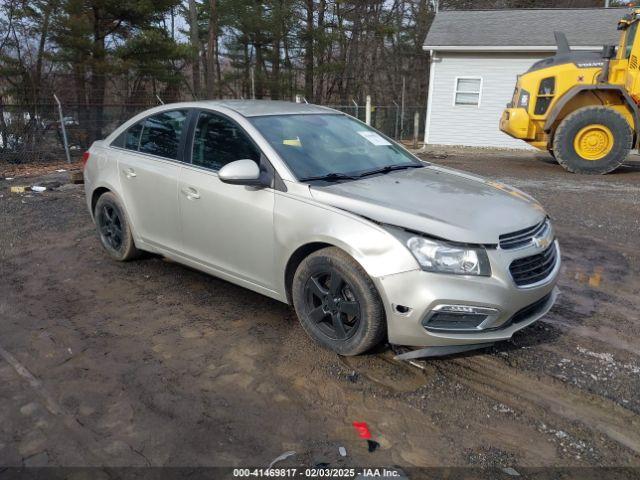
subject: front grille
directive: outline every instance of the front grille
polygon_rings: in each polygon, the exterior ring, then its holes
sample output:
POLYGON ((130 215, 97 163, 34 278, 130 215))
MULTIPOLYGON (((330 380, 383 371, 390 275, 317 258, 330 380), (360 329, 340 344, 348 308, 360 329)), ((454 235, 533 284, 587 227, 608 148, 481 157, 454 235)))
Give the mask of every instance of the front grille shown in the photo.
POLYGON ((539 254, 514 260, 510 265, 509 269, 514 282, 519 286, 525 286, 537 283, 547 278, 553 270, 557 261, 557 250, 553 242, 546 250, 539 254))
POLYGON ((499 247, 506 250, 528 246, 532 241, 534 237, 541 237, 545 235, 547 231, 551 227, 547 218, 544 221, 532 227, 499 236, 499 247))

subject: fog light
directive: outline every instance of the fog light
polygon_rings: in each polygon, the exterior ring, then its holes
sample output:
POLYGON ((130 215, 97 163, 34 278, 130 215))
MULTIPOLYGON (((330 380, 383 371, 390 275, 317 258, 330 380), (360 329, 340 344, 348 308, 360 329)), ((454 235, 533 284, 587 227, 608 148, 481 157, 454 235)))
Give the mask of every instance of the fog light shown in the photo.
POLYGON ((490 324, 493 319, 497 318, 499 312, 495 309, 483 307, 478 307, 463 305, 438 305, 422 320, 422 324, 427 330, 443 332, 471 332, 483 330, 483 324, 490 324))

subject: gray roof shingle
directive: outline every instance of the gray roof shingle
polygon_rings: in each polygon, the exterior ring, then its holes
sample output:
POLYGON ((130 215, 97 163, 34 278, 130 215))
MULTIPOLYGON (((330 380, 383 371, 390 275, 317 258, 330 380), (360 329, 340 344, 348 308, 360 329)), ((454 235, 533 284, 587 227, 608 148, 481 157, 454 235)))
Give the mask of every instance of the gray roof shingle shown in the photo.
POLYGON ((619 34, 616 28, 618 20, 629 10, 625 8, 586 8, 582 9, 522 9, 500 10, 444 10, 437 13, 426 38, 424 48, 437 50, 441 47, 513 47, 551 47, 555 45, 553 31, 561 31, 566 34, 571 46, 582 47, 617 43, 619 34))

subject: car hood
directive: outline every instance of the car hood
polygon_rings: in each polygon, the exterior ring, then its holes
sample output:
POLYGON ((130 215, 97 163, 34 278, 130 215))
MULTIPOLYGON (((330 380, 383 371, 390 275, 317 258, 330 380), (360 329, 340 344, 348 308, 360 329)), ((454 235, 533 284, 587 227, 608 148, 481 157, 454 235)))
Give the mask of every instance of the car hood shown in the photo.
POLYGON ((396 226, 452 241, 479 244, 497 244, 500 235, 533 226, 542 221, 546 214, 540 204, 528 195, 512 187, 477 176, 429 164, 423 168, 408 169, 364 178, 359 180, 322 186, 311 186, 311 195, 318 201, 362 216, 377 222, 396 226))

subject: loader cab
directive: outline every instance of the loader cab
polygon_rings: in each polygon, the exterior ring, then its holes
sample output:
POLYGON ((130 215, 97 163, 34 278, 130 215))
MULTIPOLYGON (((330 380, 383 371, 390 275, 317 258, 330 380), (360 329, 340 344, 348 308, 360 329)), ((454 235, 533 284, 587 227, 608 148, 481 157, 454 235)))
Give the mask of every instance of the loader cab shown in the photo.
POLYGON ((631 13, 622 18, 618 24, 618 28, 621 32, 620 42, 616 59, 616 64, 613 69, 614 74, 613 83, 624 83, 626 89, 634 100, 640 99, 640 38, 637 34, 640 22, 640 9, 636 9, 631 13), (615 81, 618 79, 623 81, 615 81))

